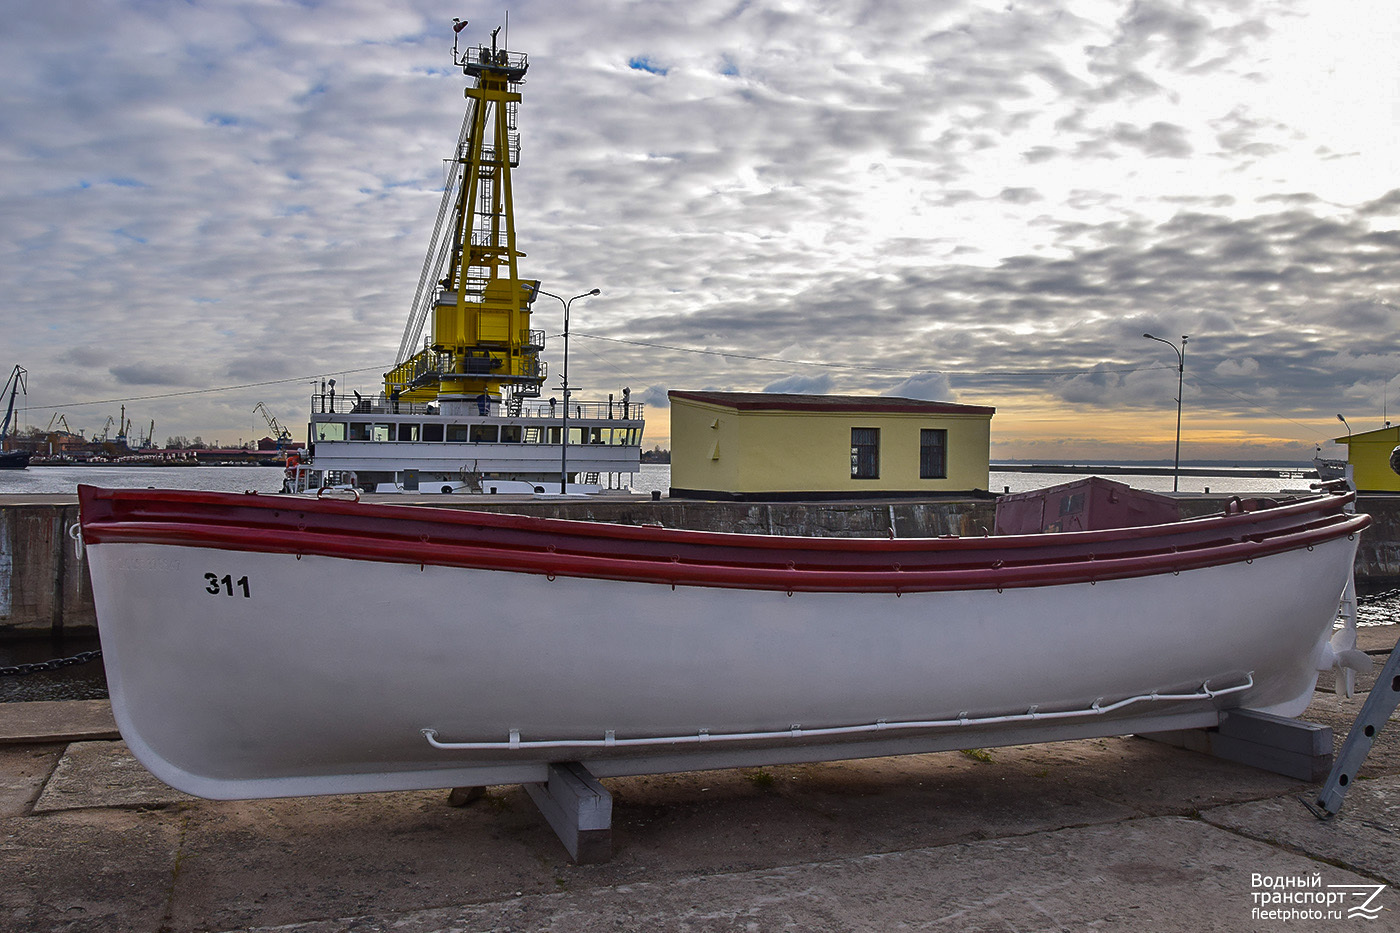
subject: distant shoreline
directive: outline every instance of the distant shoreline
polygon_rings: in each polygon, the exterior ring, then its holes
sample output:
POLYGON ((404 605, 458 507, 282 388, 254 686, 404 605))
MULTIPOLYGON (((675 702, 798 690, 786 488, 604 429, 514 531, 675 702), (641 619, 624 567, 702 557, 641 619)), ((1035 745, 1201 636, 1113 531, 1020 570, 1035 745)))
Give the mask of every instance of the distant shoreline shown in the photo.
POLYGON ((1281 478, 1292 479, 1317 478, 1316 469, 1304 466, 1183 466, 1178 469, 1172 466, 1146 465, 1101 465, 992 462, 990 466, 994 472, 1157 476, 1171 476, 1175 474, 1206 477, 1229 476, 1257 478, 1281 478))

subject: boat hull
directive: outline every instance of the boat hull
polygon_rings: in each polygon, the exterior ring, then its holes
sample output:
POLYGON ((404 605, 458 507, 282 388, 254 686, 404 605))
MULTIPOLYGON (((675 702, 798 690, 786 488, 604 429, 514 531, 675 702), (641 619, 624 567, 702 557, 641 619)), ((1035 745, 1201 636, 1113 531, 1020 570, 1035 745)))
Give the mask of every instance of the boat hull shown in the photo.
POLYGON ((1358 521, 1306 545, 1201 567, 1059 584, 875 591, 708 585, 438 564, 426 545, 419 563, 318 553, 307 539, 287 549, 195 545, 168 531, 125 532, 84 518, 94 592, 115 717, 134 754, 158 777, 183 791, 220 799, 540 781, 551 761, 580 760, 599 776, 823 759, 1212 725, 1224 708, 1245 707, 1294 716, 1307 704, 1355 552, 1358 521))

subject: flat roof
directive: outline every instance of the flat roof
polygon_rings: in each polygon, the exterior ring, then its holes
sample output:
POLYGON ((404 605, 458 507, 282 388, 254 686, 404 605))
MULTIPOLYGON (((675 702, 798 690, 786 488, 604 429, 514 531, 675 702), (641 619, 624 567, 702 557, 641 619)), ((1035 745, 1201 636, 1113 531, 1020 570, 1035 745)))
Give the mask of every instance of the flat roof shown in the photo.
POLYGON ((1389 442, 1393 440, 1400 440, 1400 426, 1386 424, 1386 426, 1381 428, 1358 432, 1332 439, 1334 443, 1347 444, 1353 441, 1372 442, 1389 442))
POLYGON ((992 415, 996 411, 995 407, 968 405, 898 397, 842 395, 824 395, 670 390, 667 398, 706 403, 742 411, 869 412, 887 413, 992 415))

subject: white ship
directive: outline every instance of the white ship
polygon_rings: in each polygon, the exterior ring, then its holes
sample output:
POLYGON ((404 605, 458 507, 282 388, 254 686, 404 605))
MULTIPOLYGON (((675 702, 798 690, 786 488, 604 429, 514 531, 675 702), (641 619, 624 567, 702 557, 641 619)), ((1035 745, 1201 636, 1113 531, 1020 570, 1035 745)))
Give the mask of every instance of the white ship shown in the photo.
POLYGON ((625 387, 602 402, 573 399, 568 382, 568 325, 572 302, 600 294, 597 288, 569 298, 543 290, 538 281, 519 277, 510 171, 519 163, 518 109, 527 56, 498 48, 494 31, 490 45, 453 53, 454 63, 475 81, 466 91, 467 107, 434 232, 394 368, 372 397, 336 389, 335 380, 325 381, 311 399, 308 455, 289 462, 286 491, 304 493, 344 486, 372 492, 581 493, 624 487, 639 468, 644 413, 625 387), (531 329, 532 305, 539 296, 559 301, 563 314, 564 362, 558 396, 545 398, 544 330, 531 329))

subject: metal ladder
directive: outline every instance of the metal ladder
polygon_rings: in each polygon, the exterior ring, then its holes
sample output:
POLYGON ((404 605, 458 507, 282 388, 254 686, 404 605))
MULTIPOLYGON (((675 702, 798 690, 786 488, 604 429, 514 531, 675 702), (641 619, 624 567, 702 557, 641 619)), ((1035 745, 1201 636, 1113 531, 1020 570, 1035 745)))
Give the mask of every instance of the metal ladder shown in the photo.
POLYGON ((1391 652, 1337 756, 1333 768, 1314 800, 1304 799, 1304 803, 1321 819, 1329 819, 1340 811, 1344 797, 1354 778, 1373 746, 1375 738, 1400 704, 1400 642, 1391 652))

